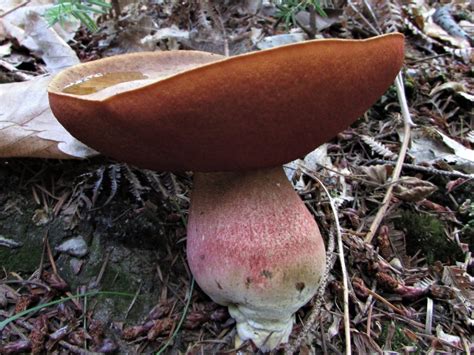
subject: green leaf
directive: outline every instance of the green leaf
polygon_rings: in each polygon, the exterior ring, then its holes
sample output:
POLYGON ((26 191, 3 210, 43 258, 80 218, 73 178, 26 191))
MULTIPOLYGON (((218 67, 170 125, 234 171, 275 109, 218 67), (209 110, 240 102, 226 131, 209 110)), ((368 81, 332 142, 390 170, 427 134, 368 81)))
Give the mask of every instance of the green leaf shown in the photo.
POLYGON ((112 5, 103 1, 99 0, 88 0, 88 3, 99 6, 100 7, 109 9, 112 8, 112 5))
POLYGON ((44 16, 49 26, 52 26, 59 22, 63 26, 64 22, 73 17, 77 19, 91 31, 96 31, 98 28, 92 17, 93 14, 106 14, 112 6, 107 2, 100 0, 58 0, 56 4, 45 12, 44 16))

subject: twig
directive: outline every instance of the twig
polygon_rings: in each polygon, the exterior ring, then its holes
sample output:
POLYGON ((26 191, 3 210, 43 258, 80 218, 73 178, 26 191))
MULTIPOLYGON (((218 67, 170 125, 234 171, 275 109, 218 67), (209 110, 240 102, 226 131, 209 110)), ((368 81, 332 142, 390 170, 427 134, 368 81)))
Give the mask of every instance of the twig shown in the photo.
POLYGON ((142 283, 140 281, 140 284, 134 296, 134 297, 131 302, 125 314, 124 319, 127 319, 129 313, 133 307, 140 293, 142 287, 142 283))
POLYGON ((426 338, 433 342, 441 342, 442 344, 447 346, 460 352, 462 352, 464 349, 459 346, 457 346, 439 337, 427 334, 415 332, 417 333, 414 334, 420 337, 426 338))
POLYGON ((221 350, 227 345, 228 346, 230 346, 231 345, 234 338, 235 338, 236 332, 236 328, 234 327, 222 338, 222 342, 216 346, 216 352, 214 353, 226 353, 221 350))
POLYGON ((325 186, 320 180, 316 178, 319 183, 327 195, 329 199, 330 205, 334 216, 336 227, 337 236, 337 240, 339 255, 339 261, 340 261, 343 279, 343 295, 344 317, 344 328, 345 336, 346 348, 345 355, 351 355, 351 338, 350 331, 349 308, 348 279, 347 269, 345 263, 344 253, 342 240, 341 229, 336 208, 333 200, 329 192, 325 186))
MULTIPOLYGON (((60 278, 55 262, 49 242, 49 239, 47 234, 46 233, 44 240, 45 245, 46 247, 46 251, 50 264, 51 267, 53 271, 53 274, 60 278)), ((71 298, 71 301, 76 305, 77 309, 82 310, 82 307, 78 300, 74 298, 71 298)), ((68 291, 64 293, 69 297, 73 297, 72 292, 68 291)), ((41 278, 42 276, 40 273, 39 277, 41 278)))
POLYGON ((323 324, 320 316, 319 318, 319 324, 320 330, 321 342, 323 353, 323 354, 327 354, 327 345, 325 337, 325 333, 323 328, 323 324))
POLYGON ((63 340, 60 340, 59 343, 60 345, 69 351, 74 354, 85 355, 98 355, 102 353, 100 353, 88 351, 77 346, 69 343, 63 340))
MULTIPOLYGON (((373 297, 370 293, 364 305, 353 320, 353 323, 357 324, 362 321, 363 318, 367 312, 371 313, 372 312, 373 302, 373 297)), ((371 288, 373 292, 376 288, 376 286, 377 282, 375 280, 371 288)), ((366 317, 368 317, 368 324, 367 329, 370 329, 370 314, 366 317)), ((368 336, 370 337, 369 333, 368 336)))
MULTIPOLYGON (((371 337, 371 333, 372 315, 373 305, 371 302, 368 311, 367 321, 366 330, 366 334, 370 339, 371 337)), ((369 295, 369 297, 372 297, 372 295, 369 295)))
POLYGON ((187 297, 187 300, 184 308, 182 312, 182 315, 174 331, 164 345, 160 348, 156 354, 156 355, 160 355, 164 352, 174 339, 177 335, 180 330, 183 323, 186 318, 187 313, 190 305, 193 294, 194 287, 195 281, 192 277, 187 297))
POLYGON ((377 34, 380 34, 382 31, 380 27, 380 25, 374 12, 371 5, 370 4, 367 0, 363 0, 363 2, 368 11, 371 16, 374 23, 376 24, 377 28, 377 34))
POLYGON ((217 18, 221 28, 223 38, 224 46, 224 56, 229 57, 230 53, 229 48, 229 42, 227 32, 220 13, 217 8, 216 6, 215 9, 217 13, 217 18))
POLYGON ((433 314, 434 310, 433 305, 433 300, 429 297, 428 296, 427 301, 426 315, 425 328, 425 333, 427 334, 431 334, 432 332, 433 314))
POLYGON ((397 313, 403 316, 406 316, 406 312, 394 305, 383 297, 378 294, 375 292, 367 288, 366 291, 376 299, 397 313))
MULTIPOLYGON (((411 126, 414 125, 410 115, 404 91, 402 75, 399 73, 395 81, 402 114, 404 123, 404 137, 397 161, 391 178, 392 182, 398 180, 400 175, 407 151, 410 140, 411 126)), ((365 243, 370 243, 377 232, 378 228, 384 217, 390 202, 392 196, 393 184, 388 187, 381 206, 376 215, 370 227, 365 239, 365 243)))
POLYGON ((426 57, 411 61, 407 62, 407 65, 413 65, 421 62, 430 60, 440 58, 438 57, 442 57, 450 55, 450 53, 446 52, 447 53, 443 53, 430 56, 426 57))
MULTIPOLYGON (((212 5, 208 4, 209 8, 209 14, 216 24, 218 24, 222 33, 223 40, 224 44, 224 56, 228 57, 229 55, 229 46, 227 32, 221 15, 218 9, 217 5, 212 5)), ((207 1, 205 2, 209 3, 211 2, 207 1)))
POLYGON ((314 5, 310 5, 309 8, 309 23, 311 31, 310 39, 314 39, 316 35, 317 30, 316 27, 316 10, 314 5))
MULTIPOLYGON (((57 267, 55 263, 51 248, 49 242, 49 238, 47 234, 46 233, 44 240, 44 241, 46 248, 46 253, 48 257, 52 270, 55 275, 58 275, 58 272, 57 267)), ((39 276, 42 277, 42 275, 39 276)))
POLYGON ((9 10, 2 14, 0 14, 0 18, 2 18, 6 16, 20 8, 25 6, 31 2, 31 0, 26 0, 25 2, 21 3, 18 5, 9 10))
POLYGON ((348 0, 347 4, 349 5, 351 9, 355 12, 375 34, 380 34, 380 33, 370 22, 357 8, 353 3, 351 0, 348 0))
POLYGON ((285 354, 291 354, 295 353, 296 349, 300 347, 301 342, 311 329, 315 323, 320 313, 322 302, 324 298, 324 294, 329 277, 329 274, 335 261, 334 246, 334 234, 331 232, 329 232, 329 238, 327 250, 326 255, 326 269, 324 274, 321 279, 319 287, 315 297, 316 300, 314 305, 303 328, 294 342, 285 349, 285 354))
POLYGON ((110 252, 107 252, 107 253, 99 271, 99 273, 96 279, 90 284, 90 288, 94 288, 99 287, 99 286, 101 282, 107 266, 108 264, 109 259, 110 255, 110 252))
POLYGON ((0 246, 6 247, 9 248, 18 248, 22 246, 23 244, 19 242, 13 241, 15 240, 8 239, 0 235, 0 246))
MULTIPOLYGON (((302 168, 303 172, 319 183, 327 195, 334 217, 337 240, 339 259, 341 266, 343 281, 343 295, 344 317, 344 326, 346 349, 345 354, 351 355, 351 338, 350 331, 349 308, 348 276, 344 258, 344 255, 340 224, 339 222, 337 210, 333 200, 329 192, 323 183, 319 179, 304 168, 302 168)), ((306 324, 294 343, 287 349, 286 353, 293 353, 295 348, 299 347, 303 337, 307 334, 314 324, 319 313, 329 272, 330 266, 334 258, 332 252, 334 248, 334 238, 333 233, 330 233, 330 237, 328 245, 328 249, 327 268, 317 292, 316 303, 312 311, 306 324)))
POLYGON ((45 288, 49 293, 51 290, 51 288, 47 285, 40 282, 33 281, 27 280, 6 280, 4 281, 0 281, 0 285, 9 284, 26 284, 45 288))
POLYGON ((401 108, 402 115, 404 122, 405 123, 409 124, 410 128, 414 126, 416 126, 415 125, 411 118, 405 93, 402 72, 400 72, 397 76, 395 80, 397 94, 401 108))
MULTIPOLYGON (((434 175, 438 175, 442 176, 459 178, 472 179, 474 178, 473 174, 470 175, 456 171, 446 171, 424 166, 414 165, 416 164, 403 163, 402 168, 410 169, 434 175)), ((371 160, 367 160, 367 163, 380 164, 395 165, 397 162, 380 159, 373 159, 371 160)))
POLYGON ((386 311, 382 309, 378 308, 378 312, 388 317, 394 319, 398 321, 403 322, 412 326, 419 329, 419 330, 423 332, 425 328, 425 325, 411 319, 405 316, 401 316, 394 313, 390 311, 386 311))

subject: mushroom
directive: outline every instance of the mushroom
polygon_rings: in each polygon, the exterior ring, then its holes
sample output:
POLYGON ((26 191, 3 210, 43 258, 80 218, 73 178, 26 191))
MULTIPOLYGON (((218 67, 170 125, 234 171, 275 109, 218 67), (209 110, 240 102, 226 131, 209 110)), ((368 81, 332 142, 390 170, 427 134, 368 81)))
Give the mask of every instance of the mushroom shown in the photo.
POLYGON ((148 169, 178 171, 195 171, 188 225, 187 255, 191 270, 199 286, 217 303, 228 306, 231 316, 236 319, 239 338, 250 339, 262 350, 271 350, 289 338, 296 311, 313 297, 325 268, 325 248, 316 223, 284 174, 281 165, 305 154, 343 130, 375 102, 394 80, 403 63, 403 35, 391 34, 364 40, 315 40, 228 58, 195 51, 160 52, 128 54, 82 64, 63 71, 49 85, 49 100, 55 116, 76 138, 106 155, 148 169))

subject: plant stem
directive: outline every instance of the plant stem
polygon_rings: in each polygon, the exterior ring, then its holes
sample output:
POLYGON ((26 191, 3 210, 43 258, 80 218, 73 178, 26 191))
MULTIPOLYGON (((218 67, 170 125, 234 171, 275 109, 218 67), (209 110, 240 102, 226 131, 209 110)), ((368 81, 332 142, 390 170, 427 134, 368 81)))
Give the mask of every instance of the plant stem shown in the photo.
POLYGON ((309 35, 310 39, 314 39, 316 35, 317 30, 316 25, 316 10, 314 6, 315 5, 310 5, 309 8, 309 21, 310 31, 309 35))
MULTIPOLYGON (((410 115, 404 89, 402 76, 400 71, 395 81, 402 114, 404 123, 404 138, 400 150, 398 159, 391 178, 391 182, 398 180, 402 169, 410 140, 411 130, 411 126, 414 125, 410 115)), ((365 243, 371 243, 371 242, 377 231, 380 224, 381 223, 390 204, 390 200, 392 196, 392 192, 394 185, 390 184, 383 199, 382 204, 373 221, 365 238, 365 243)))

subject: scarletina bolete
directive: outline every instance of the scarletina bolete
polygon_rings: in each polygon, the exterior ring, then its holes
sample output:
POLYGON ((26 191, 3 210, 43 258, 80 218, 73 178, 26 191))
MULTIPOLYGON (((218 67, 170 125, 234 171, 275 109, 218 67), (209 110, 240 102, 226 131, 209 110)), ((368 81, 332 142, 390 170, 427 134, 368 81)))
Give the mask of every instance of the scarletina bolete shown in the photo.
POLYGON ((177 51, 127 54, 78 65, 65 70, 55 77, 49 87, 49 97, 52 110, 62 125, 82 142, 110 157, 144 168, 165 171, 194 171, 194 182, 187 231, 187 255, 191 270, 199 286, 217 303, 228 306, 231 316, 236 320, 239 338, 250 339, 262 350, 269 350, 288 340, 296 311, 313 297, 325 268, 325 249, 317 224, 285 176, 281 165, 302 156, 343 130, 367 110, 390 86, 402 66, 404 41, 401 34, 390 34, 366 40, 314 40, 228 58, 213 54, 193 51, 177 51))

